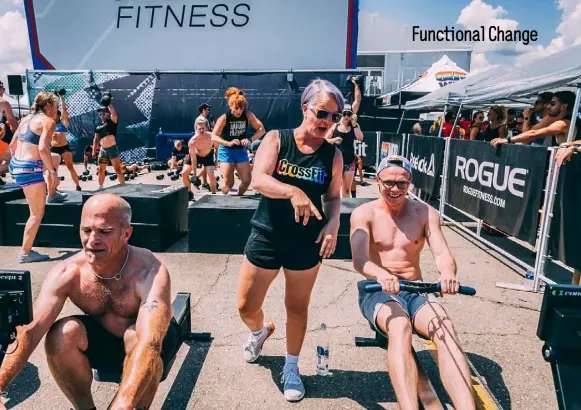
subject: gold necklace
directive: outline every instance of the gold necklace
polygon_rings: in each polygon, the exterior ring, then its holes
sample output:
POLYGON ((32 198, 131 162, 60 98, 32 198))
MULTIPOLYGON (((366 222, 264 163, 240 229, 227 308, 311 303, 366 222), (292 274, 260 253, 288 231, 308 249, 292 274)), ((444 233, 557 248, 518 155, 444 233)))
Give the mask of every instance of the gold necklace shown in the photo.
POLYGON ((125 267, 126 263, 127 263, 130 251, 128 247, 126 258, 121 270, 112 277, 103 277, 99 275, 94 271, 92 267, 90 267, 92 272, 94 276, 102 280, 112 280, 110 279, 120 280, 122 277, 121 273, 125 267))

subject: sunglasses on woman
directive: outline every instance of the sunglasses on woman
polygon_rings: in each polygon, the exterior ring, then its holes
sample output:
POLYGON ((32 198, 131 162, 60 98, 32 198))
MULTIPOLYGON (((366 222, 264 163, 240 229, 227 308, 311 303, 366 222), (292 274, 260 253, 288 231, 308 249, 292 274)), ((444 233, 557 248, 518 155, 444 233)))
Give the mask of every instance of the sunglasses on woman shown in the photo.
POLYGON ((342 115, 345 117, 350 117, 354 114, 350 111, 343 111, 342 115))
POLYGON ((308 106, 308 107, 315 115, 318 120, 325 120, 329 118, 331 115, 331 118, 332 122, 337 123, 341 118, 341 114, 339 113, 332 113, 332 112, 328 110, 322 109, 312 106, 308 106))

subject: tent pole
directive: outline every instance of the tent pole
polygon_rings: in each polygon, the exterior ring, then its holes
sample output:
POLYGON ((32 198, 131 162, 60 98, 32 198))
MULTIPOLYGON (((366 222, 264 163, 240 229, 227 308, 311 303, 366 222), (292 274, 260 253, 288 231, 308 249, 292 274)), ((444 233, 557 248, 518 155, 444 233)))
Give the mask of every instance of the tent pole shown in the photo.
POLYGON ((442 116, 442 120, 440 126, 439 132, 438 133, 438 137, 442 137, 442 133, 443 127, 445 120, 446 114, 448 110, 448 102, 446 102, 444 109, 443 115, 442 116))
MULTIPOLYGON (((579 105, 581 101, 581 84, 578 84, 577 87, 575 103, 572 112, 571 122, 569 130, 568 135, 567 141, 569 142, 573 141, 574 132, 575 128, 575 120, 577 117, 579 110, 579 105)), ((579 130, 578 132, 578 137, 579 135, 579 130)))
POLYGON ((405 113, 405 109, 404 111, 403 109, 402 114, 396 133, 399 134, 401 128, 405 113))

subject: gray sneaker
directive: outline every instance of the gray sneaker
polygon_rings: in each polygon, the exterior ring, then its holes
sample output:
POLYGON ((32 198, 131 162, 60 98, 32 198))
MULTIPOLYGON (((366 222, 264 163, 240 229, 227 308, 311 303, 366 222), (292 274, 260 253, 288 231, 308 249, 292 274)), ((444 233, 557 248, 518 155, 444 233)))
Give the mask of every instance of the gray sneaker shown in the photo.
POLYGON ((32 250, 26 255, 20 254, 19 259, 19 263, 29 263, 40 262, 45 261, 50 259, 49 255, 43 254, 41 254, 33 250, 32 250))
POLYGON ((274 333, 275 327, 274 323, 265 320, 264 325, 267 329, 267 331, 264 336, 257 340, 253 338, 252 334, 250 334, 247 341, 244 345, 244 358, 248 363, 252 363, 257 360, 261 353, 264 342, 274 333))
POLYGON ((66 198, 69 195, 65 192, 62 192, 57 189, 54 191, 59 194, 66 198))
POLYGON ((62 194, 57 192, 54 196, 47 196, 46 201, 47 204, 56 203, 61 203, 65 201, 67 199, 66 196, 62 195, 62 194))
POLYGON ((305 394, 305 390, 304 386, 300 377, 298 366, 294 365, 285 365, 282 376, 281 383, 284 383, 284 395, 286 400, 292 402, 301 400, 305 394))

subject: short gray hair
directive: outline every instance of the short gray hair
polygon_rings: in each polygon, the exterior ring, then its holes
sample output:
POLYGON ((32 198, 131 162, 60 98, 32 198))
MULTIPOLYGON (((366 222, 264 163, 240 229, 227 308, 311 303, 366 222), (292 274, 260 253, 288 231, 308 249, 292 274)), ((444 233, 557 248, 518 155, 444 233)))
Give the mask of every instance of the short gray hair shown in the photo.
POLYGON ((122 198, 118 198, 120 199, 119 204, 119 210, 121 214, 123 221, 124 226, 129 227, 131 223, 132 215, 132 210, 130 205, 127 201, 122 198))
POLYGON ((317 78, 312 81, 304 90, 301 97, 301 105, 309 105, 314 103, 318 97, 322 94, 328 94, 332 95, 336 102, 338 107, 338 111, 342 113, 344 106, 344 99, 343 95, 339 89, 333 84, 327 80, 317 78))

